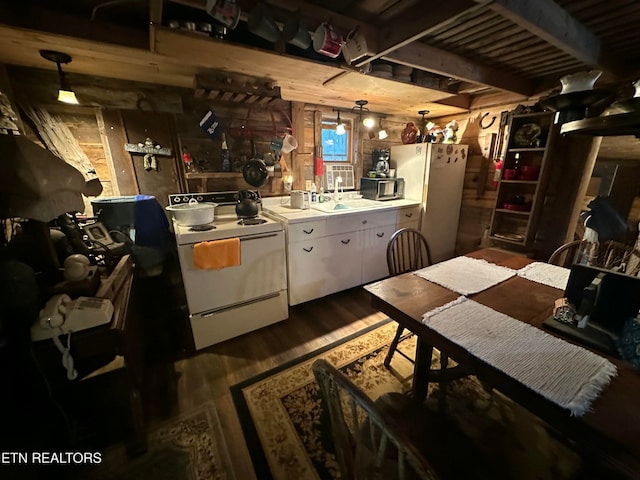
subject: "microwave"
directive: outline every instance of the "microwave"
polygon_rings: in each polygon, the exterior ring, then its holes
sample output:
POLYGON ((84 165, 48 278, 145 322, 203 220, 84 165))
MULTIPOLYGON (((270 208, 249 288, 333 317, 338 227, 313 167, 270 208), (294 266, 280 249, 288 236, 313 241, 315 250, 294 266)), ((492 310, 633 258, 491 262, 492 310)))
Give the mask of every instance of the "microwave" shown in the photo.
POLYGON ((388 200, 404 198, 404 189, 405 183, 403 178, 376 178, 362 177, 360 183, 360 192, 364 198, 375 200, 388 200))

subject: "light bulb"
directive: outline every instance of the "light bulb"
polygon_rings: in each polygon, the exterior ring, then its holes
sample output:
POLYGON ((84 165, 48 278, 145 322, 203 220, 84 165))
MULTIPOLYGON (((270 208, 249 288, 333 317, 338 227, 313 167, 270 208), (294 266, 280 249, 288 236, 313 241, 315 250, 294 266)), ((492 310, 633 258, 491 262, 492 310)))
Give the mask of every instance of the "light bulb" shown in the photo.
POLYGON ((72 91, 60 89, 59 91, 57 100, 64 103, 77 105, 79 103, 74 92, 72 91))
POLYGON ((371 128, 375 125, 375 121, 374 119, 370 117, 367 117, 363 119, 363 125, 367 128, 371 128))
POLYGON ((386 131, 387 130, 382 129, 378 132, 378 138, 381 140, 387 139, 388 135, 386 131))
POLYGON ((336 126, 336 133, 337 135, 341 135, 345 134, 346 131, 345 126, 343 123, 341 123, 336 126))

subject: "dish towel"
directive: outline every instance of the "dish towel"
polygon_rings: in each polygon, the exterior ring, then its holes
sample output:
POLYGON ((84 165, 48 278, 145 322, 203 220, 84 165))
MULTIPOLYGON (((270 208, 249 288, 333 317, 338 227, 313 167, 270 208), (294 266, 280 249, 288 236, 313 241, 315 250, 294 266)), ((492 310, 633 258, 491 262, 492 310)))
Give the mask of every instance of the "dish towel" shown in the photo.
POLYGON ((229 238, 215 241, 202 242, 194 245, 193 250, 193 264, 196 269, 218 269, 240 265, 240 238, 229 238))
POLYGON ((462 296, 455 300, 423 315, 423 323, 455 343, 463 347, 475 356, 520 382, 554 403, 569 410, 572 415, 580 416, 589 411, 591 404, 610 381, 618 373, 615 365, 597 354, 553 336, 533 326, 515 319, 462 296))
POLYGON ((565 290, 570 274, 570 269, 554 265, 541 262, 534 262, 517 271, 517 275, 532 281, 550 286, 560 290, 565 290))
POLYGON ((463 295, 467 295, 477 293, 493 286, 515 275, 516 271, 512 269, 494 264, 482 259, 477 259, 461 256, 415 271, 414 274, 452 290, 463 295))

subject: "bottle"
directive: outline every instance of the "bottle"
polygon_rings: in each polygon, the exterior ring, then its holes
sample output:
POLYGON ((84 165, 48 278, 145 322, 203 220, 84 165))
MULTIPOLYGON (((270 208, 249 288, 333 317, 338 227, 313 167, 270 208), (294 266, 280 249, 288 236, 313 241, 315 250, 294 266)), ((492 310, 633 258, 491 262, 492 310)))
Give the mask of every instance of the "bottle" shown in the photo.
POLYGON ((193 172, 194 170, 193 159, 190 153, 188 152, 186 147, 183 147, 183 153, 182 157, 186 172, 193 172))
POLYGON ((324 201, 324 189, 321 185, 318 197, 318 203, 323 203, 324 201))
POLYGON ((316 203, 317 199, 317 195, 316 184, 314 183, 312 183, 311 188, 311 203, 316 203))
POLYGON ((227 145, 225 133, 222 133, 222 172, 231 172, 230 154, 227 145))

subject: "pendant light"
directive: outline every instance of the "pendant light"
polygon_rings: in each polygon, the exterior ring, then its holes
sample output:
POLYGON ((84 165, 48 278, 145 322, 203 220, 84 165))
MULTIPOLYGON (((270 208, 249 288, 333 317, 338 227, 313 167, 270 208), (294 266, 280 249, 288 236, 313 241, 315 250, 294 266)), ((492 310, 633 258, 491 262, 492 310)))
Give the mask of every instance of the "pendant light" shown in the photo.
POLYGON ((337 135, 341 135, 345 134, 346 131, 344 123, 341 121, 340 116, 340 112, 338 109, 337 124, 336 129, 336 133, 337 135))
POLYGON ((60 85, 57 98, 60 102, 77 105, 79 103, 74 92, 71 87, 61 66, 62 63, 67 64, 71 62, 72 58, 70 55, 60 52, 49 50, 40 50, 40 54, 43 58, 56 63, 60 81, 60 85))
POLYGON ((362 124, 368 129, 372 129, 375 125, 375 119, 370 116, 366 116, 363 120, 362 116, 364 112, 368 112, 368 109, 363 107, 369 102, 366 100, 356 100, 355 102, 357 106, 352 109, 358 111, 360 120, 361 118, 362 124))
POLYGON ((382 123, 382 118, 379 118, 379 125, 378 138, 379 140, 383 140, 387 138, 388 137, 388 133, 386 131, 383 127, 381 121, 382 123))

